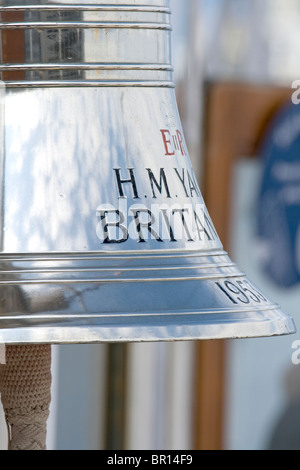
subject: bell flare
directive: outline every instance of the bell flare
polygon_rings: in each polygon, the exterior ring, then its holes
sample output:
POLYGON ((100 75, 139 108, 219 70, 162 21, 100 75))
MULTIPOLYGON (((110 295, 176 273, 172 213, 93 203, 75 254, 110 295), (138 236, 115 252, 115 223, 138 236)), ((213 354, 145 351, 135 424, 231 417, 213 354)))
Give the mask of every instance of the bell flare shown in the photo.
POLYGON ((1 6, 2 53, 0 99, 1 177, 0 278, 0 342, 8 344, 53 344, 164 341, 256 337, 291 334, 295 332, 294 320, 263 294, 230 259, 222 246, 206 207, 191 164, 178 111, 173 82, 170 41, 171 30, 169 1, 165 0, 139 0, 125 5, 122 0, 88 3, 78 2, 35 2, 1 6), (12 48, 5 49, 9 40, 20 41, 17 58, 12 48))
POLYGON ((7 343, 58 343, 135 342, 235 338, 284 335, 295 331, 293 320, 263 295, 230 260, 222 250, 200 251, 178 251, 172 252, 124 252, 77 254, 56 253, 49 256, 29 256, 10 260, 10 267, 1 283, 6 302, 2 304, 0 338, 7 343))

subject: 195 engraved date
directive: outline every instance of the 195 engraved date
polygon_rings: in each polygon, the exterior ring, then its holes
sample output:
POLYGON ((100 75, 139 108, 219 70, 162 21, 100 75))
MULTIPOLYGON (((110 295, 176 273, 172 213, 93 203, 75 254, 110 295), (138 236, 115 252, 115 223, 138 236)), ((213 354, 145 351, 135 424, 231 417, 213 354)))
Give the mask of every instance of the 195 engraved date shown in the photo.
POLYGON ((233 304, 245 304, 255 303, 257 304, 268 303, 268 300, 264 297, 262 293, 255 288, 249 281, 245 280, 228 280, 221 282, 216 282, 216 284, 223 294, 227 296, 233 304))

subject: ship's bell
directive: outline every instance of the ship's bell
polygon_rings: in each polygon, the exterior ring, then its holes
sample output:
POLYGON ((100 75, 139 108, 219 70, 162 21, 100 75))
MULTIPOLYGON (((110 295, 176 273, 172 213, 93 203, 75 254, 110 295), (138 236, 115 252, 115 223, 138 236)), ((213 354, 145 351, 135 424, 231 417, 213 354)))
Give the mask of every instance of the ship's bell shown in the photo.
POLYGON ((171 29, 169 0, 111 0, 87 2, 79 1, 15 1, 1 2, 2 78, 1 169, 0 343, 78 343, 185 340, 283 335, 295 332, 293 320, 271 301, 241 272, 224 251, 206 208, 190 162, 175 98, 170 51, 171 29))

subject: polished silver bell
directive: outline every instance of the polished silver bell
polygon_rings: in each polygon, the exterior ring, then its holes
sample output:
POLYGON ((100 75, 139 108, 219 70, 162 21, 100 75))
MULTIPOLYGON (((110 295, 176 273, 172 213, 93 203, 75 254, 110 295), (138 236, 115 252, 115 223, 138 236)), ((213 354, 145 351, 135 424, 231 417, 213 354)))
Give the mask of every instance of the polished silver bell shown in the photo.
POLYGON ((168 0, 135 0, 125 5, 123 0, 50 2, 29 2, 5 1, 1 3, 2 61, 2 148, 1 170, 0 343, 88 343, 254 337, 288 334, 295 331, 293 320, 251 283, 225 253, 206 208, 191 165, 176 105, 170 56, 170 12, 168 0), (12 37, 21 40, 17 59, 6 50, 12 37))

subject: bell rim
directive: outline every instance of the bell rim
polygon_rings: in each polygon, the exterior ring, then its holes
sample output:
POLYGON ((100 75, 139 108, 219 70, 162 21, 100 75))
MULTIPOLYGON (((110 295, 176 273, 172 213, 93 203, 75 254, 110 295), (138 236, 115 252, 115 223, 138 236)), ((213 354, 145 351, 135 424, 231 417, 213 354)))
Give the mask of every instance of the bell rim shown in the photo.
POLYGON ((280 306, 264 297, 231 260, 222 248, 200 251, 193 250, 179 251, 90 252, 54 253, 0 254, 0 287, 4 288, 8 295, 3 301, 0 316, 0 343, 13 344, 42 343, 59 344, 179 341, 280 336, 295 333, 296 329, 293 319, 281 311, 280 306), (25 303, 29 299, 34 291, 36 304, 25 303), (49 310, 48 299, 54 300, 54 308, 49 310), (234 293, 238 285, 242 291, 234 293), (145 268, 145 260, 149 261, 145 268))
MULTIPOLYGON (((148 315, 142 314, 114 316, 108 316, 105 323, 102 317, 85 317, 82 325, 73 323, 77 320, 76 315, 65 322, 47 325, 37 325, 36 318, 33 326, 24 325, 29 318, 17 318, 19 323, 15 324, 15 328, 11 327, 12 317, 6 318, 10 325, 7 329, 0 326, 0 344, 26 344, 30 343, 41 344, 91 344, 124 343, 164 342, 243 339, 284 336, 295 334, 297 330, 292 317, 283 313, 275 303, 273 308, 264 309, 264 315, 260 309, 256 311, 256 319, 228 318, 228 311, 225 319, 224 312, 218 312, 215 317, 212 313, 200 313, 190 314, 186 312, 166 315, 148 315), (207 321, 203 322, 204 315, 207 321), (214 316, 215 322, 210 318, 214 316), (92 319, 98 321, 98 323, 92 321, 92 319)), ((1 317, 0 325, 6 319, 1 317)), ((235 311, 236 316, 241 312, 235 311)))

